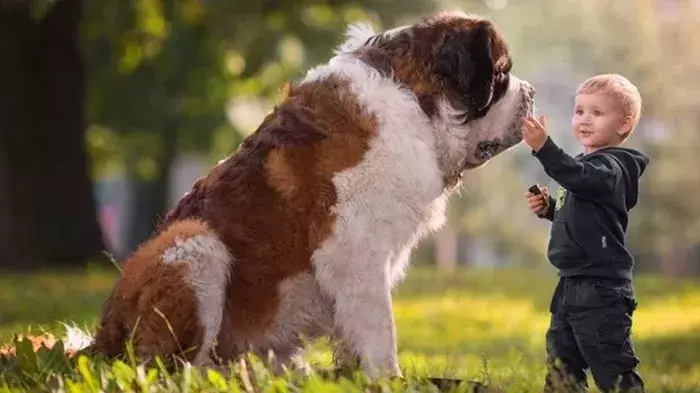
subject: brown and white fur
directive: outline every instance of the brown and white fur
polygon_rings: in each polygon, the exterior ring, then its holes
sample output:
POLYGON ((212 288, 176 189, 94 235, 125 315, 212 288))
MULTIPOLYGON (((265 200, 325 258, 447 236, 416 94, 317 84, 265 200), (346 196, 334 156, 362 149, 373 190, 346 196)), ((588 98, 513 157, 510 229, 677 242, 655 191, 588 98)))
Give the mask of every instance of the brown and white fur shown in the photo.
POLYGON ((264 357, 272 350, 279 366, 296 361, 306 339, 328 336, 334 340, 338 365, 358 362, 369 375, 401 375, 397 357, 396 333, 392 310, 392 290, 403 277, 415 242, 443 225, 446 200, 465 170, 477 167, 521 141, 522 119, 532 111, 533 87, 510 74, 512 64, 504 40, 489 20, 456 12, 444 12, 427 17, 416 24, 377 34, 365 26, 351 26, 346 40, 327 64, 311 69, 303 80, 288 87, 284 98, 232 155, 219 163, 191 189, 167 215, 154 235, 129 257, 104 308, 93 348, 108 356, 123 354, 125 342, 131 338, 137 354, 145 357, 177 355, 199 365, 211 365, 216 357, 231 361, 249 350, 264 357))

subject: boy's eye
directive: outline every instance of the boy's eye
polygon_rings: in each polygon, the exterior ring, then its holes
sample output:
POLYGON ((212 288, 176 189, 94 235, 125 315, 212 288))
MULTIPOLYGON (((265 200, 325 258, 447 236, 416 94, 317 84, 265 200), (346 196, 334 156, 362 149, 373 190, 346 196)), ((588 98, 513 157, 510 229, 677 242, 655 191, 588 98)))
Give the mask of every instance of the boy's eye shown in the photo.
POLYGON ((578 115, 580 115, 584 112, 582 110, 578 109, 576 111, 575 109, 575 113, 578 115))
POLYGON ((603 112, 596 110, 595 112, 594 110, 594 115, 597 116, 602 116, 603 114, 603 112))

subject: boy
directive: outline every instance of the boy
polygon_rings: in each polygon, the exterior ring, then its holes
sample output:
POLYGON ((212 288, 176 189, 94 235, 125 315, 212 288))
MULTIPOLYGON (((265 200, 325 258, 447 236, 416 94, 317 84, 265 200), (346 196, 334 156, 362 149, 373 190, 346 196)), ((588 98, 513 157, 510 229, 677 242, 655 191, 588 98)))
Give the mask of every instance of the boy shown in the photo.
POLYGON ((630 337, 633 312, 637 305, 632 284, 633 258, 627 248, 625 236, 629 211, 637 204, 639 179, 649 162, 649 157, 636 150, 620 147, 632 133, 639 121, 641 109, 641 97, 636 87, 624 77, 613 73, 590 77, 580 85, 576 93, 572 123, 574 135, 583 147, 584 153, 572 158, 556 146, 545 130, 544 117, 525 121, 524 140, 549 176, 560 185, 555 200, 543 186, 543 195, 525 194, 529 207, 537 216, 552 221, 548 253, 549 260, 558 269, 560 278, 550 305, 551 323, 546 335, 546 345, 549 367, 544 392, 588 391, 585 369, 590 369, 598 387, 603 391, 644 392, 644 384, 636 370, 639 360, 635 355, 630 337))

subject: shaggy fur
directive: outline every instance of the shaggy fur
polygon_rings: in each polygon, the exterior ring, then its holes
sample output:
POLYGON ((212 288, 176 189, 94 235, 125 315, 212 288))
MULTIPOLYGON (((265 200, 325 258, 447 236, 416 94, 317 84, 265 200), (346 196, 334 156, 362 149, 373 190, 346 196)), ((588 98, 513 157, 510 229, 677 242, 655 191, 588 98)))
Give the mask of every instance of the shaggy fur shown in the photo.
POLYGON ((465 170, 477 167, 520 142, 523 118, 532 111, 533 88, 510 73, 512 65, 506 44, 491 21, 472 15, 445 11, 428 17, 415 24, 376 34, 366 26, 353 26, 328 63, 310 70, 304 79, 288 87, 286 96, 232 155, 199 179, 163 221, 155 234, 130 256, 104 308, 93 349, 113 357, 123 352, 125 341, 133 337, 136 353, 144 357, 177 355, 200 365, 212 365, 216 359, 232 360, 249 350, 264 357, 274 351, 275 367, 291 364, 298 358, 305 338, 332 337, 336 350, 336 361, 341 365, 360 363, 368 375, 399 375, 391 292, 403 276, 413 247, 423 237, 443 225, 446 200, 465 170))

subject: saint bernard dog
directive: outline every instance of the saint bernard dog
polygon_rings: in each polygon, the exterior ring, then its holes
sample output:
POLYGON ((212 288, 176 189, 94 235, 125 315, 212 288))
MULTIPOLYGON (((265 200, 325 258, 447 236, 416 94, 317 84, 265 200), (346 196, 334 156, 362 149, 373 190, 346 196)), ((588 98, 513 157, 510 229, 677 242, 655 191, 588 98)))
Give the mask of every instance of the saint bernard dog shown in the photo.
POLYGON ((392 309, 392 290, 404 275, 412 249, 421 238, 443 225, 446 199, 460 183, 462 174, 520 143, 524 118, 532 113, 534 87, 511 74, 512 63, 506 43, 493 22, 481 17, 457 12, 441 12, 423 18, 415 24, 377 33, 365 25, 353 25, 328 63, 311 69, 303 79, 286 87, 284 97, 238 149, 195 182, 191 189, 163 219, 155 233, 125 261, 122 273, 105 304, 91 349, 108 357, 123 355, 127 341, 132 343, 135 353, 147 360, 155 356, 183 359, 202 366, 213 366, 251 352, 264 359, 273 352, 272 369, 296 365, 307 338, 331 337, 337 366, 360 366, 370 377, 402 375, 397 360, 397 336, 392 309))

